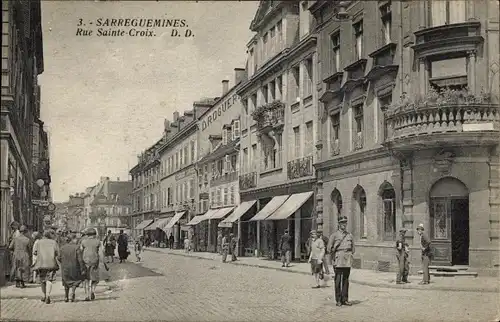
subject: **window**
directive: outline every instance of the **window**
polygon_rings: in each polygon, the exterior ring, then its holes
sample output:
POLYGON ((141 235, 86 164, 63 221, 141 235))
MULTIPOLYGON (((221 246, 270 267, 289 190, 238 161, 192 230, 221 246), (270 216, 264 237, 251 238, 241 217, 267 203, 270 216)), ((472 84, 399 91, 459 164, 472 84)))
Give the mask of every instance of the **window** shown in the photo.
POLYGON ((294 104, 300 96, 300 68, 297 66, 292 68, 292 81, 293 81, 292 85, 290 89, 291 95, 290 99, 292 100, 292 104, 294 104))
POLYGON ((282 26, 282 22, 281 20, 276 24, 277 36, 278 46, 278 50, 282 50, 283 48, 283 39, 282 26))
POLYGON ((225 127, 222 131, 222 143, 223 145, 227 145, 228 141, 227 129, 225 127))
POLYGON ((282 76, 280 76, 276 78, 276 93, 275 99, 278 100, 282 100, 283 90, 282 85, 283 87, 282 80, 282 76))
POLYGON ((235 188, 236 187, 232 186, 230 188, 230 204, 233 205, 235 204, 235 188))
POLYGON ((274 26, 270 29, 270 41, 269 56, 271 57, 275 54, 275 50, 276 46, 275 47, 276 39, 276 30, 274 26))
POLYGON ((251 109, 250 113, 254 111, 256 109, 257 105, 257 95, 255 92, 251 97, 251 109))
POLYGON ((380 7, 380 11, 382 23, 382 28, 384 44, 387 44, 391 42, 391 35, 392 21, 391 0, 380 7))
POLYGON ((253 161, 249 164, 251 164, 252 168, 251 170, 255 171, 256 170, 256 166, 258 163, 257 145, 253 143, 250 159, 251 160, 253 161))
POLYGON ((190 199, 194 199, 194 195, 195 195, 194 191, 195 185, 194 183, 194 179, 190 179, 189 182, 189 197, 190 199))
POLYGON ((363 56, 363 20, 361 20, 353 25, 355 40, 355 52, 356 56, 355 59, 358 60, 362 58, 363 56))
POLYGON ((172 200, 172 192, 170 187, 168 187, 167 190, 167 205, 171 205, 173 203, 172 200))
POLYGON ((219 205, 221 204, 222 197, 221 194, 221 188, 217 188, 217 195, 216 204, 219 205))
POLYGON ((305 60, 304 68, 305 67, 304 88, 304 98, 311 96, 313 91, 313 62, 312 58, 309 58, 305 60))
POLYGON ((197 161, 196 158, 196 145, 195 147, 196 142, 195 141, 191 141, 190 145, 191 151, 191 162, 193 162, 193 163, 197 161))
POLYGON ((381 196, 382 200, 382 208, 384 228, 384 239, 389 240, 396 240, 396 221, 395 198, 395 191, 391 188, 390 188, 383 191, 381 196))
POLYGON ((240 137, 240 122, 239 120, 235 120, 233 123, 232 129, 233 131, 233 140, 234 140, 240 137))
POLYGON ((300 142, 300 130, 299 126, 293 128, 294 136, 294 156, 295 158, 299 158, 300 156, 301 147, 300 142))
POLYGON ((228 205, 228 197, 229 199, 228 192, 228 188, 226 188, 228 187, 224 188, 224 197, 223 204, 224 206, 228 205))
POLYGON ((387 110, 392 103, 392 95, 385 95, 387 96, 379 97, 379 102, 381 111, 382 111, 383 125, 383 139, 384 141, 387 137, 388 136, 386 123, 385 118, 385 113, 383 113, 383 112, 387 110))
POLYGON ((267 104, 268 102, 268 85, 266 85, 261 88, 262 96, 262 100, 264 104, 267 104))
POLYGON ((188 182, 184 182, 183 185, 183 193, 184 191, 183 197, 183 201, 187 201, 189 197, 188 196, 189 190, 188 186, 188 182))
POLYGON ((231 160, 230 156, 226 155, 224 161, 224 173, 228 173, 232 172, 232 167, 231 160))
POLYGON ((276 81, 271 81, 268 86, 269 95, 269 99, 271 102, 276 100, 276 81))
POLYGON ((212 206, 214 206, 216 203, 216 191, 214 190, 211 191, 210 201, 212 206))
POLYGON ((331 37, 332 46, 333 62, 334 67, 333 68, 333 72, 337 72, 341 71, 340 60, 340 32, 335 32, 331 37))
POLYGON ((333 141, 337 141, 339 140, 340 128, 340 112, 335 114, 331 117, 332 127, 332 139, 333 141))
POLYGON ((313 138, 313 123, 314 122, 310 121, 306 123, 306 133, 304 151, 305 149, 305 155, 308 156, 313 154, 314 141, 313 138))
POLYGON ((437 26, 458 23, 466 21, 466 9, 467 1, 461 0, 430 0, 431 2, 430 8, 431 12, 431 22, 432 26, 437 26))
POLYGON ((363 188, 359 186, 357 186, 355 190, 355 197, 357 205, 357 210, 359 217, 359 237, 362 238, 366 238, 367 236, 367 230, 366 209, 366 194, 363 188))
POLYGON ((189 146, 186 145, 184 148, 184 166, 188 165, 189 163, 189 146))
POLYGON ((355 106, 353 110, 354 110, 355 129, 356 133, 360 133, 363 132, 363 106, 361 105, 357 105, 359 106, 355 106))
POLYGON ((242 161, 242 170, 245 172, 249 171, 248 164, 248 148, 244 148, 243 150, 242 161))
POLYGON ((363 104, 356 106, 353 108, 355 133, 353 134, 355 135, 354 140, 354 149, 357 150, 362 148, 363 146, 363 131, 364 127, 363 112, 363 104))
POLYGON ((460 57, 454 58, 449 57, 446 59, 430 61, 430 75, 429 79, 431 87, 435 90, 440 91, 449 88, 455 90, 464 89, 467 85, 467 62, 465 57, 460 57))
POLYGON ((233 172, 238 170, 238 163, 237 156, 238 155, 234 154, 232 156, 231 154, 230 161, 230 166, 232 172, 233 170, 233 172))
POLYGON ((265 33, 263 37, 263 41, 262 52, 263 61, 265 61, 268 57, 268 33, 265 33))
POLYGON ((254 51, 255 50, 251 49, 249 51, 249 61, 248 65, 249 69, 249 77, 251 77, 255 72, 257 68, 254 65, 255 58, 254 55, 254 51))

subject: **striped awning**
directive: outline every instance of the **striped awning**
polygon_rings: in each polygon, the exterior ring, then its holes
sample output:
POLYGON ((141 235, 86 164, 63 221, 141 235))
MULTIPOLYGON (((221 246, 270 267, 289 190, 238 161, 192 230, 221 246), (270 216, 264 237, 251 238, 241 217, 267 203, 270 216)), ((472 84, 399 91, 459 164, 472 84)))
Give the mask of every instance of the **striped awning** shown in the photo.
POLYGON ((224 208, 221 208, 219 209, 207 219, 221 219, 223 218, 228 214, 235 208, 233 207, 228 207, 224 208))
POLYGON ((146 220, 145 220, 138 224, 134 229, 135 230, 143 230, 148 226, 153 223, 153 220, 148 220, 150 219, 146 220))
POLYGON ((226 218, 226 219, 219 223, 218 227, 224 228, 228 228, 232 227, 232 224, 241 218, 244 214, 248 212, 252 206, 256 203, 256 199, 252 201, 247 201, 242 203, 235 209, 231 215, 226 218))
POLYGON ((157 220, 145 229, 146 230, 164 229, 165 227, 169 222, 172 218, 173 217, 170 217, 166 218, 161 218, 157 220))
POLYGON ((172 219, 167 224, 163 229, 166 230, 171 229, 181 218, 186 212, 184 211, 180 212, 177 212, 172 219))

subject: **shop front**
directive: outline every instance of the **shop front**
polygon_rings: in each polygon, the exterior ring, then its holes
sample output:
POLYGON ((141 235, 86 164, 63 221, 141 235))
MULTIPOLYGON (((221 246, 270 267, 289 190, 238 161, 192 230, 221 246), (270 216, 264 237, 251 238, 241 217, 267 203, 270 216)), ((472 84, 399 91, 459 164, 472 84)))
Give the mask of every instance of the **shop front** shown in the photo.
POLYGON ((172 219, 172 217, 165 217, 163 218, 159 218, 152 223, 152 224, 145 228, 146 233, 149 234, 154 246, 155 247, 166 248, 168 243, 169 232, 173 229, 164 229, 172 219))
POLYGON ((168 222, 163 229, 166 233, 168 239, 172 234, 174 238, 174 249, 178 249, 183 247, 183 243, 184 235, 182 227, 185 222, 184 216, 188 211, 180 211, 175 213, 175 215, 168 222))
POLYGON ((256 200, 251 201, 243 202, 235 208, 232 214, 218 224, 218 228, 225 234, 232 233, 238 238, 238 256, 254 256, 257 247, 256 228, 256 223, 247 221, 254 215, 256 210, 256 200))
POLYGON ((208 219, 208 251, 215 253, 217 252, 217 241, 219 228, 219 224, 225 219, 227 215, 231 213, 234 209, 234 207, 226 207, 224 208, 216 209, 216 211, 212 213, 208 219))
POLYGON ((151 225, 154 221, 153 219, 146 219, 142 221, 132 230, 134 230, 134 234, 135 238, 140 238, 138 237, 143 236, 145 239, 147 235, 148 236, 149 236, 149 232, 146 232, 146 228, 151 225))
POLYGON ((272 259, 276 259, 280 257, 279 246, 279 242, 285 230, 288 230, 293 240, 292 257, 296 260, 306 260, 306 243, 313 225, 313 192, 309 191, 290 195, 282 195, 276 196, 269 200, 264 200, 260 203, 266 205, 253 217, 248 222, 256 222, 257 227, 258 245, 259 254, 272 259))

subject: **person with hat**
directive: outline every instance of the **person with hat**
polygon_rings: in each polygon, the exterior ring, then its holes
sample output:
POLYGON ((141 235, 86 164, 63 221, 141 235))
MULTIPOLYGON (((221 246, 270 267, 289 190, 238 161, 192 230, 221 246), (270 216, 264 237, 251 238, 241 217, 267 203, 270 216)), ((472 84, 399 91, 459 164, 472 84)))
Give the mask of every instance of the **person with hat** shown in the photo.
POLYGON ((21 288, 25 288, 25 282, 28 282, 30 277, 30 253, 31 243, 30 239, 26 236, 27 230, 26 226, 22 225, 19 229, 19 234, 13 238, 8 248, 13 251, 14 278, 16 282, 16 287, 21 288))
POLYGON ((82 240, 80 245, 82 253, 82 258, 85 265, 84 266, 85 279, 84 284, 85 292, 86 296, 85 301, 95 300, 95 289, 97 284, 99 280, 99 259, 101 242, 96 238, 98 232, 93 228, 88 228, 85 232, 85 239, 82 240))
POLYGON ((67 243, 66 243, 60 247, 59 261, 61 262, 61 271, 62 281, 65 291, 65 302, 72 301, 70 302, 75 302, 75 293, 76 289, 84 279, 84 265, 81 250, 78 244, 78 240, 75 233, 70 233, 67 237, 67 243), (69 293, 71 288, 71 294, 69 293))
POLYGON ((425 225, 421 224, 417 227, 417 232, 420 236, 421 247, 422 253, 422 262, 423 280, 418 284, 422 285, 425 285, 430 283, 430 276, 429 269, 431 257, 431 244, 430 240, 424 232, 424 226, 425 225))
POLYGON ((36 261, 34 264, 34 268, 37 272, 41 285, 41 289, 44 295, 41 300, 47 304, 51 303, 50 297, 52 289, 52 285, 56 277, 56 273, 59 268, 58 258, 59 256, 59 247, 55 239, 56 237, 55 232, 50 229, 44 231, 43 236, 36 244, 33 249, 33 253, 36 257, 36 261))
POLYGON ((280 246, 279 244, 279 249, 281 253, 282 267, 288 267, 290 266, 291 256, 291 240, 292 240, 288 230, 289 229, 285 229, 284 233, 281 237, 280 246))
POLYGON ((405 235, 407 231, 404 227, 399 231, 400 237, 396 242, 396 256, 399 265, 397 274, 396 279, 396 283, 399 284, 409 283, 408 279, 409 269, 409 259, 408 261, 409 253, 409 245, 405 241, 405 235))
POLYGON ((347 231, 347 217, 341 216, 338 220, 338 231, 332 234, 329 240, 328 248, 332 256, 335 278, 335 293, 336 305, 340 306, 344 305, 349 306, 353 305, 348 301, 349 289, 349 277, 353 259, 353 255, 355 251, 353 235, 347 231))
POLYGON ((229 249, 229 244, 228 237, 225 233, 222 239, 222 262, 225 263, 226 261, 229 249))
POLYGON ((320 288, 320 280, 322 277, 323 263, 325 252, 325 246, 322 239, 318 235, 314 229, 311 233, 312 242, 311 243, 310 253, 308 262, 311 264, 311 273, 315 276, 316 285, 312 288, 320 288))

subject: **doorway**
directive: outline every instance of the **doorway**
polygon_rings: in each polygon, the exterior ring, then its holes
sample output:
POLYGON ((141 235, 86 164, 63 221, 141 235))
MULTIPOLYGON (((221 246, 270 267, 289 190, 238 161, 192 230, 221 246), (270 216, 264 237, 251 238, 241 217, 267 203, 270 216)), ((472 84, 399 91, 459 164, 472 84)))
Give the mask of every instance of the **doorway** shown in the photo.
POLYGON ((469 261, 469 242, 470 238, 469 225, 469 205, 468 190, 464 184, 458 180, 453 178, 443 178, 434 184, 431 190, 430 199, 431 238, 433 247, 434 257, 433 262, 438 265, 468 265, 469 261))

